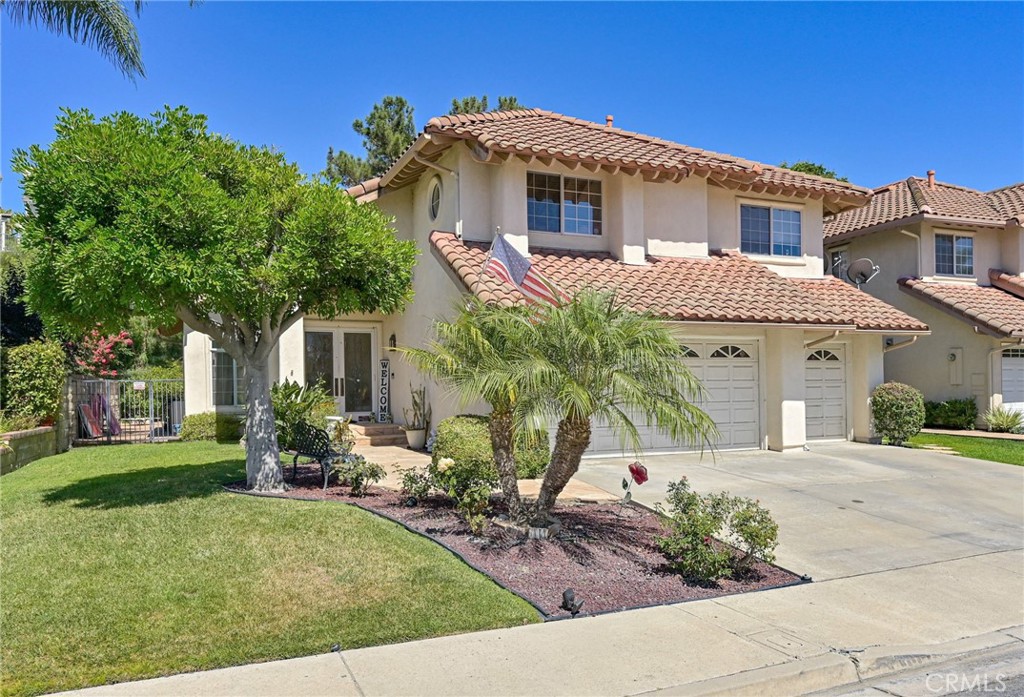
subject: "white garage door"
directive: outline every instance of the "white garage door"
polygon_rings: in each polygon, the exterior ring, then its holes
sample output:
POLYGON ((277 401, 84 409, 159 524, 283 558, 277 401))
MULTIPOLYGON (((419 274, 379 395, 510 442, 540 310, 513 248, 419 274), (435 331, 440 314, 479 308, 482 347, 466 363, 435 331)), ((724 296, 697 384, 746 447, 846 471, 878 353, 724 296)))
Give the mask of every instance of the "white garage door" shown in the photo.
POLYGON ((1024 349, 1005 349, 1002 353, 1002 382, 1003 404, 1009 408, 1024 411, 1024 349))
POLYGON ((846 386, 845 363, 843 349, 839 347, 808 351, 805 364, 805 388, 806 436, 808 440, 833 439, 843 439, 847 437, 846 422, 846 386))
MULTIPOLYGON (((721 342, 686 343, 686 364, 703 384, 708 394, 701 406, 715 422, 721 435, 715 446, 721 449, 757 449, 760 442, 758 368, 756 342, 721 342)), ((635 419, 645 452, 659 451, 666 452, 685 450, 687 444, 673 442, 669 436, 635 419)), ((622 442, 611 429, 605 426, 595 425, 589 454, 623 454, 622 442)))

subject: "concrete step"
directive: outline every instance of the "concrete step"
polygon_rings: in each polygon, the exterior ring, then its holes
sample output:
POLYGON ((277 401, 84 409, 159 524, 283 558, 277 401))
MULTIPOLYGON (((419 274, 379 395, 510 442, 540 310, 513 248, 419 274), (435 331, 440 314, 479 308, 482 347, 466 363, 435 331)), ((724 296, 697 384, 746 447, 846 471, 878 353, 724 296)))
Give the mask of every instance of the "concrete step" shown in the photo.
POLYGON ((405 435, 401 427, 395 424, 361 423, 351 423, 350 428, 353 434, 357 436, 366 436, 405 435))
POLYGON ((404 432, 394 435, 355 436, 354 440, 356 445, 381 446, 407 446, 408 442, 404 432))

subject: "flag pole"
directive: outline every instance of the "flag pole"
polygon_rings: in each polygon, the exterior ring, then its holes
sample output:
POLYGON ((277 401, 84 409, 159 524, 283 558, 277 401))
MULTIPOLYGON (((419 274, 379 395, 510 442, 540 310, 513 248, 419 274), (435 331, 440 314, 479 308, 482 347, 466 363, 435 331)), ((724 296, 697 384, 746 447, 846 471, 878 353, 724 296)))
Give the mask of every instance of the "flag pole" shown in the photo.
POLYGON ((474 295, 477 295, 478 287, 480 283, 492 256, 495 244, 502 233, 500 226, 496 226, 494 238, 479 272, 476 280, 474 283, 472 288, 474 295))

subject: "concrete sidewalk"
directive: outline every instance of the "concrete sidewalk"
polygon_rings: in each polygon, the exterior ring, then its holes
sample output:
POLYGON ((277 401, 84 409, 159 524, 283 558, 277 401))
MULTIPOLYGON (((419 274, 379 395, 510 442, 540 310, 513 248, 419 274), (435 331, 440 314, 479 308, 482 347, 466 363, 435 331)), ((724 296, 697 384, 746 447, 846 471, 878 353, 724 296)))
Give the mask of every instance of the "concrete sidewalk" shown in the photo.
MULTIPOLYGON (((860 684, 868 695, 880 678, 912 668, 967 663, 983 652, 996 651, 1007 663, 1024 662, 1024 469, 905 449, 843 444, 815 447, 816 453, 727 453, 712 463, 681 455, 646 458, 653 478, 633 493, 649 502, 661 499, 666 481, 687 473, 697 490, 727 490, 761 498, 775 513, 783 532, 778 559, 796 572, 813 572, 816 583, 767 591, 572 620, 440 638, 98 688, 74 693, 85 695, 547 695, 725 694, 794 695, 860 684)), ((622 461, 585 461, 580 479, 615 491, 624 471, 622 461)))

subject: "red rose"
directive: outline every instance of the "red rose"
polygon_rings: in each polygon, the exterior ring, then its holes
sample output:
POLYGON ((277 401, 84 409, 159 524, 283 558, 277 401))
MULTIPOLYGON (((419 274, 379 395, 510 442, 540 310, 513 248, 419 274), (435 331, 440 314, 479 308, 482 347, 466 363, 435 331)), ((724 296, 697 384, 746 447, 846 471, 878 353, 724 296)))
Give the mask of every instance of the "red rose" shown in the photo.
POLYGON ((633 480, 639 485, 644 484, 649 478, 647 468, 639 462, 634 462, 628 466, 629 471, 633 480))

